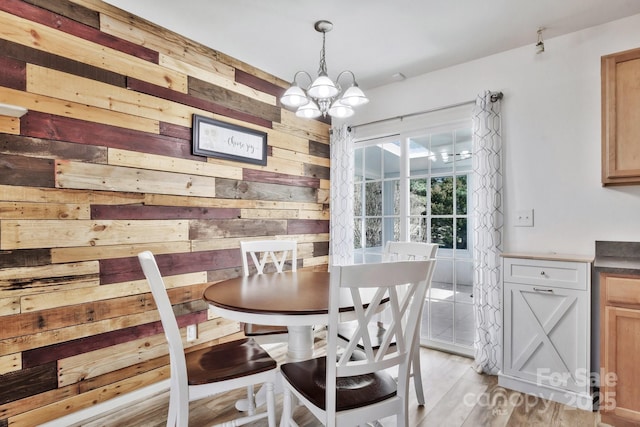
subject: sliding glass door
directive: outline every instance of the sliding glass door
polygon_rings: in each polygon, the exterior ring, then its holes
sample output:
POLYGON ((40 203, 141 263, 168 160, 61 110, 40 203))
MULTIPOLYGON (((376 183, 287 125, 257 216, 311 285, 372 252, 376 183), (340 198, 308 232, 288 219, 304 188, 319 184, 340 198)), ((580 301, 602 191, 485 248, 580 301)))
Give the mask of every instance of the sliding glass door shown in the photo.
POLYGON ((421 334, 421 344, 468 355, 473 354, 474 320, 472 302, 472 219, 469 215, 473 185, 471 170, 471 121, 465 120, 379 139, 359 142, 355 144, 354 208, 355 230, 355 263, 379 262, 387 240, 433 242, 439 245, 436 272, 425 304, 421 334))

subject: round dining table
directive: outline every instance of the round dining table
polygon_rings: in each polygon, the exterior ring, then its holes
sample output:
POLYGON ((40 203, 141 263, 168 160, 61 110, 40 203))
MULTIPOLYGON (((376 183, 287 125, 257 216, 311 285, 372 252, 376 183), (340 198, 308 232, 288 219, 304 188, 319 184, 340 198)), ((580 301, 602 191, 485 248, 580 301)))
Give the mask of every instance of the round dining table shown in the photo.
MULTIPOLYGON (((300 271, 296 272, 289 272, 260 274, 236 277, 212 284, 204 291, 203 297, 213 312, 222 317, 240 322, 288 327, 288 344, 287 359, 294 361, 307 359, 313 357, 313 335, 312 326, 317 325, 326 325, 328 321, 328 309, 330 278, 329 272, 300 271)), ((353 303, 346 292, 342 310, 345 314, 345 320, 349 320, 348 313, 353 311, 353 303)))

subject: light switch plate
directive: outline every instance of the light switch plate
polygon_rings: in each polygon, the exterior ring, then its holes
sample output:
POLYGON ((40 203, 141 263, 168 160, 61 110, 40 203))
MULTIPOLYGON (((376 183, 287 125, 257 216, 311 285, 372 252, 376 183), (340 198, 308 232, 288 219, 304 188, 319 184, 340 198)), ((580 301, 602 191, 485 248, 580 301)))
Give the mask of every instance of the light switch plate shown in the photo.
POLYGON ((533 217, 534 213, 533 209, 528 209, 524 210, 519 210, 515 212, 515 226, 520 227, 533 227, 534 223, 533 217))

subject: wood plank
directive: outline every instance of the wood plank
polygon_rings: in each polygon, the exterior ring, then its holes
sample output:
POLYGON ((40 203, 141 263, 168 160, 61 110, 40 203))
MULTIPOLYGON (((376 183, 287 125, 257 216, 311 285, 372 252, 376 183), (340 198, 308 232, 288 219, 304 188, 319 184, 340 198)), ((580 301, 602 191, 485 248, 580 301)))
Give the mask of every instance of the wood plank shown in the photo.
POLYGON ((48 249, 42 249, 19 250, 8 250, 0 251, 0 269, 22 267, 28 267, 41 266, 51 264, 51 257, 48 249))
POLYGON ((106 204, 135 204, 144 202, 145 196, 138 193, 95 192, 80 190, 53 189, 29 187, 25 186, 0 185, 0 200, 7 201, 39 202, 44 203, 74 203, 81 204, 85 203, 106 204))
POLYGON ((25 2, 18 0, 5 0, 0 9, 29 20, 78 37, 84 40, 92 41, 101 45, 109 47, 147 61, 158 63, 158 53, 141 45, 138 45, 99 31, 99 13, 69 2, 57 0, 41 0, 29 2, 25 2), (36 7, 25 3, 35 3, 36 7), (75 18, 67 17, 67 13, 75 18), (84 19, 90 24, 85 25, 84 19), (47 10, 51 10, 58 13, 52 13, 47 10))
POLYGON ((75 4, 65 0, 23 0, 26 2, 46 9, 88 26, 99 29, 99 13, 80 5, 75 4))
POLYGON ((287 234, 287 220, 242 219, 231 219, 229 220, 194 220, 190 221, 190 229, 189 233, 190 239, 195 240, 213 239, 222 237, 263 236, 269 236, 287 234))
MULTIPOLYGON (((22 134, 26 136, 65 140, 72 142, 81 142, 88 137, 82 138, 82 130, 86 131, 88 127, 92 127, 98 137, 102 136, 98 124, 116 126, 113 132, 123 134, 141 132, 139 139, 148 139, 146 133, 159 134, 159 125, 157 120, 147 119, 140 117, 133 120, 127 114, 98 108, 77 103, 61 101, 57 99, 6 88, 0 87, 0 102, 17 104, 29 109, 29 113, 22 117, 21 122, 22 134), (58 133, 53 133, 52 126, 62 121, 72 128, 65 130, 57 129, 58 133), (66 134, 75 135, 76 139, 71 139, 55 136, 66 134)), ((93 145, 104 145, 99 138, 93 145)))
POLYGON ((317 195, 317 203, 326 204, 328 205, 330 202, 330 190, 328 189, 319 189, 317 195))
POLYGON ((150 220, 155 219, 162 220, 185 219, 209 219, 232 218, 238 218, 240 214, 240 209, 226 208, 213 209, 200 207, 161 206, 97 205, 91 206, 91 219, 141 219, 150 220))
POLYGON ((218 178, 216 182, 215 192, 217 197, 221 198, 238 199, 249 199, 264 200, 285 201, 314 202, 317 198, 316 193, 316 189, 308 187, 298 187, 291 185, 286 185, 258 182, 240 181, 218 178))
POLYGON ((42 158, 63 158, 67 160, 72 160, 95 163, 107 163, 107 148, 83 144, 74 144, 61 141, 56 141, 20 136, 4 135, 0 141, 0 151, 6 154, 11 154, 42 158))
MULTIPOLYGON (((0 86, 8 87, 9 88, 22 91, 26 90, 26 65, 23 61, 19 61, 5 56, 0 56, 0 68, 3 72, 0 75, 0 86)), ((7 54, 2 50, 1 50, 0 51, 3 55, 7 54)), ((2 41, 0 41, 0 48, 2 48, 2 41)))
POLYGON ((257 101, 248 97, 191 76, 188 76, 188 93, 192 96, 210 102, 215 102, 223 106, 239 111, 256 116, 271 122, 280 122, 280 108, 263 102, 257 101))
POLYGON ((318 220, 330 220, 330 212, 328 208, 324 210, 317 210, 311 211, 303 210, 299 211, 298 216, 299 219, 318 220))
POLYGON ((70 188, 96 190, 170 194, 177 195, 188 195, 204 197, 216 197, 216 178, 182 174, 160 171, 155 171, 106 165, 100 165, 58 160, 55 164, 56 174, 56 180, 55 187, 60 188, 70 188))
POLYGON ((65 57, 74 58, 78 61, 115 72, 148 81, 158 85, 171 88, 186 93, 187 87, 187 81, 186 76, 151 63, 145 60, 97 43, 79 38, 31 21, 0 11, 0 27, 5 29, 3 37, 10 41, 65 57))
MULTIPOLYGON (((213 99, 196 97, 191 94, 184 94, 146 82, 136 79, 130 78, 126 80, 128 88, 137 92, 147 94, 152 96, 199 109, 200 111, 191 111, 195 114, 200 114, 204 111, 213 113, 245 122, 254 124, 266 128, 272 128, 272 122, 256 115, 251 112, 240 111, 238 110, 214 101, 213 99)), ((171 123, 187 125, 191 122, 173 120, 171 123)))
POLYGON ((115 166, 121 166, 144 169, 205 176, 235 179, 242 179, 243 175, 243 168, 235 166, 219 165, 210 164, 205 162, 158 155, 114 148, 109 148, 109 164, 115 166))
POLYGON ((50 292, 62 288, 73 288, 99 285, 98 278, 98 272, 99 264, 95 261, 84 262, 54 265, 45 265, 30 267, 22 267, 8 268, 0 270, 0 287, 3 297, 21 296, 35 293, 50 292))
POLYGON ((325 158, 330 159, 330 144, 316 141, 309 141, 309 145, 308 152, 311 155, 325 158))
POLYGON ((329 242, 314 242, 313 245, 313 257, 320 257, 329 255, 329 242))
POLYGON ((90 219, 89 205, 67 204, 51 204, 20 202, 0 202, 0 219, 90 219))
POLYGON ((17 297, 4 298, 0 298, 0 316, 6 316, 18 313, 20 312, 20 299, 16 296, 17 297))
POLYGON ((187 63, 178 59, 162 54, 159 61, 160 65, 210 83, 214 85, 270 105, 276 105, 277 101, 275 96, 271 94, 243 84, 234 80, 235 73, 233 68, 221 63, 217 63, 215 67, 206 69, 193 65, 187 63))
POLYGON ((4 154, 0 154, 0 184, 15 185, 25 185, 36 187, 55 187, 55 168, 54 161, 50 159, 42 159, 30 157, 4 154))
POLYGON ((80 261, 119 258, 135 256, 142 251, 149 250, 155 254, 176 253, 182 253, 191 252, 191 241, 186 241, 180 242, 173 241, 169 242, 146 243, 131 245, 126 244, 106 246, 78 247, 62 248, 51 248, 51 263, 77 262, 80 261))
POLYGON ((192 110, 183 105, 133 91, 127 88, 119 88, 108 84, 39 66, 27 64, 27 91, 49 97, 127 114, 131 116, 137 116, 158 121, 163 120, 178 124, 190 123, 192 119, 192 110), (74 87, 73 91, 69 91, 69 87, 74 87))
POLYGON ((160 134, 163 135, 168 136, 179 139, 191 141, 192 137, 192 130, 190 126, 188 127, 160 121, 160 134))
POLYGON ((20 128, 20 119, 14 117, 4 116, 0 116, 0 133, 10 134, 15 135, 19 135, 21 131, 20 128))
POLYGON ((295 176, 291 175, 266 171, 244 168, 243 173, 242 180, 247 181, 270 183, 279 184, 301 186, 315 188, 319 188, 320 180, 316 178, 295 176))
POLYGON ((272 151, 273 157, 277 157, 314 165, 323 166, 328 169, 330 165, 330 160, 326 158, 318 157, 276 147, 274 147, 272 151))
POLYGON ((299 210, 274 210, 252 209, 242 209, 241 212, 240 218, 245 219, 295 219, 299 218, 299 210))
MULTIPOLYGON (((6 40, 0 38, 0 51, 6 56, 14 59, 23 63, 28 63, 45 67, 106 83, 120 87, 126 87, 126 81, 125 75, 117 73, 74 60, 73 57, 67 58, 6 40)), ((13 89, 25 90, 26 86, 26 65, 25 68, 25 85, 13 89)))
POLYGON ((330 168, 327 166, 322 166, 313 164, 305 163, 304 166, 304 175, 313 177, 321 179, 330 180, 330 168))
MULTIPOLYGON (((181 254, 167 254, 159 255, 155 257, 159 269, 162 275, 172 275, 236 267, 241 265, 241 259, 239 251, 220 250, 218 251, 210 251, 181 254)), ((144 277, 138 261, 137 257, 116 259, 100 260, 101 278, 101 284, 107 284, 116 283, 134 280, 140 280, 144 277)))
POLYGON ((329 221, 315 220, 289 220, 287 227, 287 234, 304 234, 325 233, 329 233, 329 221))
POLYGON ((187 239, 189 225, 187 221, 173 220, 169 221, 151 220, 126 221, 116 220, 104 220, 100 221, 84 220, 3 220, 0 224, 0 249, 21 249, 42 248, 51 246, 54 241, 56 247, 99 246, 118 244, 124 239, 130 244, 139 243, 181 241, 187 239))
MULTIPOLYGON (((73 301, 69 305, 50 308, 43 308, 42 310, 22 313, 11 316, 7 316, 4 320, 4 327, 0 333, 2 339, 29 335, 34 333, 48 331, 83 323, 89 323, 119 316, 118 315, 139 313, 155 309, 153 299, 146 288, 146 293, 104 300, 90 301, 77 304, 73 301)), ((27 363, 28 367, 44 362, 40 359, 39 363, 27 363)))
POLYGON ((0 375, 3 375, 7 373, 21 370, 22 366, 19 353, 11 354, 3 356, 0 356, 0 375))
POLYGON ((247 72, 241 69, 235 69, 235 80, 236 82, 247 86, 253 88, 258 91, 269 94, 278 100, 284 93, 286 89, 281 86, 283 85, 278 85, 247 72))
POLYGON ((166 195, 146 194, 144 204, 149 205, 172 206, 194 206, 216 208, 248 208, 279 209, 321 210, 325 209, 323 204, 300 202, 287 202, 263 200, 245 200, 217 199, 166 195))
POLYGON ((145 131, 139 131, 134 129, 108 125, 49 114, 31 112, 23 117, 22 123, 23 135, 86 144, 117 148, 136 150, 144 149, 151 154, 158 154, 203 161, 202 157, 191 155, 191 144, 179 139, 152 134, 145 131))
POLYGON ((19 371, 10 372, 2 376, 4 386, 0 388, 0 405, 30 396, 48 391, 56 388, 57 384, 56 375, 56 363, 49 363, 49 364, 23 369, 19 371))

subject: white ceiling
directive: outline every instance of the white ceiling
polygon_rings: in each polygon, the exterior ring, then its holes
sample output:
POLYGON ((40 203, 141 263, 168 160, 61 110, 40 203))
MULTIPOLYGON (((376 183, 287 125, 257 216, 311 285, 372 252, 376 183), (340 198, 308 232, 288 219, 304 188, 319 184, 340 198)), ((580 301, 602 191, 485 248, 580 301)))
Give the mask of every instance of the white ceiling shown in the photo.
MULTIPOLYGON (((321 0, 106 0, 107 2, 286 80, 291 80, 296 70, 304 70, 315 76, 318 68, 322 37, 313 27, 315 21, 323 19, 333 22, 335 28, 327 34, 326 55, 329 76, 335 78, 339 72, 348 69, 354 72, 361 87, 366 89, 394 82, 392 74, 403 73, 407 78, 529 44, 533 55, 539 26, 545 28, 543 35, 545 40, 599 24, 640 13, 640 0, 321 0)), ((547 50, 553 47, 546 43, 547 50)))

